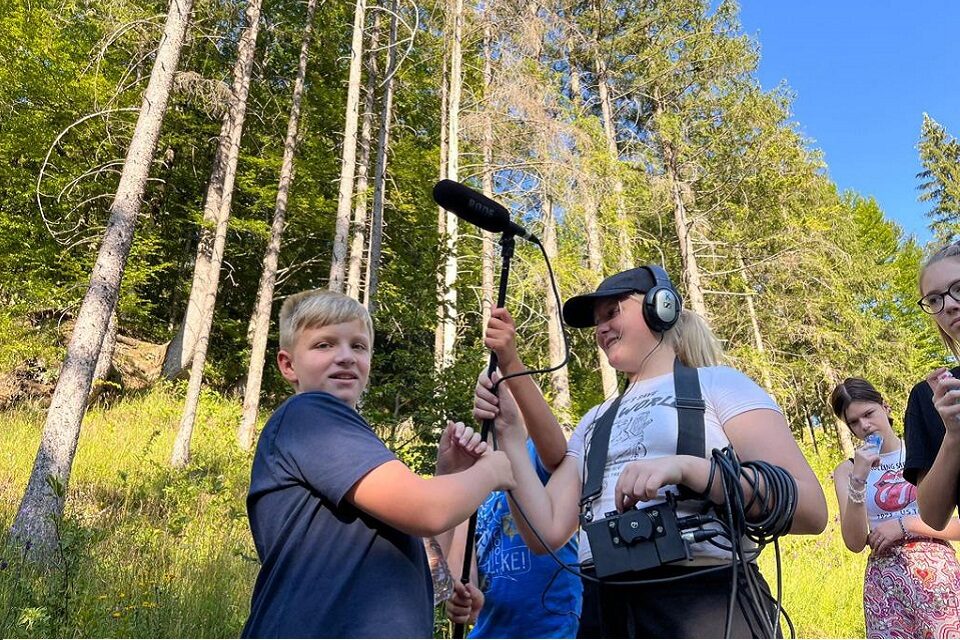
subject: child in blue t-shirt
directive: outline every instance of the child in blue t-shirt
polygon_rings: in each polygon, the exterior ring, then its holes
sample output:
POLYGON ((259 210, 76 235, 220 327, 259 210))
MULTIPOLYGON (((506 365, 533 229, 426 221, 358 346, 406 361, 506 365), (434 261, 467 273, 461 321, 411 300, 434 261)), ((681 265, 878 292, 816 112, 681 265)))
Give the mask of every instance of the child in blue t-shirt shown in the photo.
MULTIPOLYGON (((487 498, 478 511, 475 560, 471 582, 467 584, 455 583, 455 593, 446 603, 448 618, 457 623, 475 623, 468 638, 499 638, 506 637, 551 638, 575 637, 577 631, 582 599, 582 586, 578 575, 563 570, 551 556, 534 554, 523 540, 511 513, 506 492, 498 491, 487 498)), ((565 456, 567 444, 559 425, 532 377, 518 376, 503 383, 523 402, 525 420, 548 424, 555 428, 535 430, 527 442, 528 454, 540 480, 544 485, 565 456)), ((500 370, 505 376, 522 372, 526 369, 517 353, 514 321, 506 309, 496 308, 492 312, 485 334, 485 345, 497 353, 500 370)), ((440 536, 441 545, 449 546, 448 563, 454 572, 462 571, 466 525, 461 525, 452 536, 440 536)), ((577 564, 577 540, 572 538, 556 552, 563 564, 574 568, 577 564)))
POLYGON ((440 534, 466 519, 491 491, 513 487, 512 471, 504 453, 488 450, 471 428, 449 422, 439 444, 436 478, 423 479, 412 472, 390 452, 354 408, 369 379, 373 326, 365 307, 345 295, 317 289, 288 297, 281 310, 278 367, 296 393, 274 412, 260 436, 254 460, 247 506, 252 534, 262 565, 254 587, 250 616, 243 630, 243 637, 431 637, 433 631, 432 584, 421 537, 440 534))

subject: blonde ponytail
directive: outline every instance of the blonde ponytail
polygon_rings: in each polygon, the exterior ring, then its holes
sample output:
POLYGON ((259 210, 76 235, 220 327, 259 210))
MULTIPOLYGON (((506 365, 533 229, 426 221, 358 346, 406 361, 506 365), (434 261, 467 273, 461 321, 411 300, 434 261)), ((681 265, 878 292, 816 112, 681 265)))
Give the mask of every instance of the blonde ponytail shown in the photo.
POLYGON ((665 334, 665 341, 672 346, 682 363, 690 367, 705 367, 722 365, 725 361, 725 356, 721 345, 704 318, 695 312, 687 309, 683 309, 676 325, 665 334))

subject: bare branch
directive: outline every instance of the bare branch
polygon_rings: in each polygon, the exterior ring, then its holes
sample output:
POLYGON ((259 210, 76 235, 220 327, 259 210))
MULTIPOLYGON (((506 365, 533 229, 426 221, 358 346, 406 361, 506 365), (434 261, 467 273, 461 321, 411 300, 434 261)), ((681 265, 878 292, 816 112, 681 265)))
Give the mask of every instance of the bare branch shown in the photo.
POLYGON ((36 200, 40 214, 45 226, 53 238, 57 239, 57 234, 52 227, 52 223, 47 217, 44 211, 42 203, 42 198, 44 195, 41 190, 41 186, 47 165, 49 164, 51 155, 64 136, 77 126, 88 120, 108 114, 119 112, 136 112, 141 109, 134 107, 128 107, 97 111, 82 117, 69 125, 59 133, 51 144, 46 153, 39 172, 35 188, 35 192, 36 200))

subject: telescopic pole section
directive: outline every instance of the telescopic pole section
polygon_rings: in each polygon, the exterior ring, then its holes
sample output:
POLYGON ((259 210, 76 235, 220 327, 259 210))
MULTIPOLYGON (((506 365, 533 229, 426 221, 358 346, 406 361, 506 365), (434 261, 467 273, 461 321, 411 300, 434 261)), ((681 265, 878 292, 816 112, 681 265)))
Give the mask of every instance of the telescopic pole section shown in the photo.
MULTIPOLYGON (((514 251, 515 241, 514 235, 510 233, 504 233, 500 240, 502 262, 500 275, 496 308, 502 308, 505 303, 510 266, 514 251)), ((467 584, 470 579, 477 522, 477 512, 473 512, 469 519, 464 552, 461 580, 462 584, 467 584)), ((495 352, 491 350, 487 372, 488 378, 492 376, 498 365, 498 360, 495 352)), ((481 431, 481 440, 485 442, 493 425, 493 420, 486 419, 482 422, 481 431)), ((454 625, 453 638, 465 638, 465 624, 458 623, 454 625)))

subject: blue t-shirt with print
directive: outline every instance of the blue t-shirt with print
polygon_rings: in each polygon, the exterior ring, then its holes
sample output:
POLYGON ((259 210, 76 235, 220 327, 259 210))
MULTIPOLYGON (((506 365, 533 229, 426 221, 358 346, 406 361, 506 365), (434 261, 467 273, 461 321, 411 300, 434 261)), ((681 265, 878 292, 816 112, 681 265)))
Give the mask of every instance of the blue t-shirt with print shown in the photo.
POLYGON ((381 637, 433 637, 433 589, 422 539, 401 532, 358 509, 344 497, 366 473, 396 458, 355 410, 327 392, 311 392, 294 395, 276 410, 267 423, 257 445, 247 503, 249 522, 261 566, 254 588, 250 616, 242 632, 243 637, 356 638, 381 637))
MULTIPOLYGON (((534 555, 523 541, 517 529, 504 492, 495 492, 479 507, 476 544, 478 576, 486 600, 469 638, 497 638, 514 637, 537 638, 571 638, 576 636, 581 605, 582 584, 577 576, 561 569, 550 555, 534 555)), ((576 536, 556 553, 566 565, 577 566, 576 536)), ((541 481, 545 483, 550 477, 538 458, 532 441, 528 441, 527 447, 541 481)))

